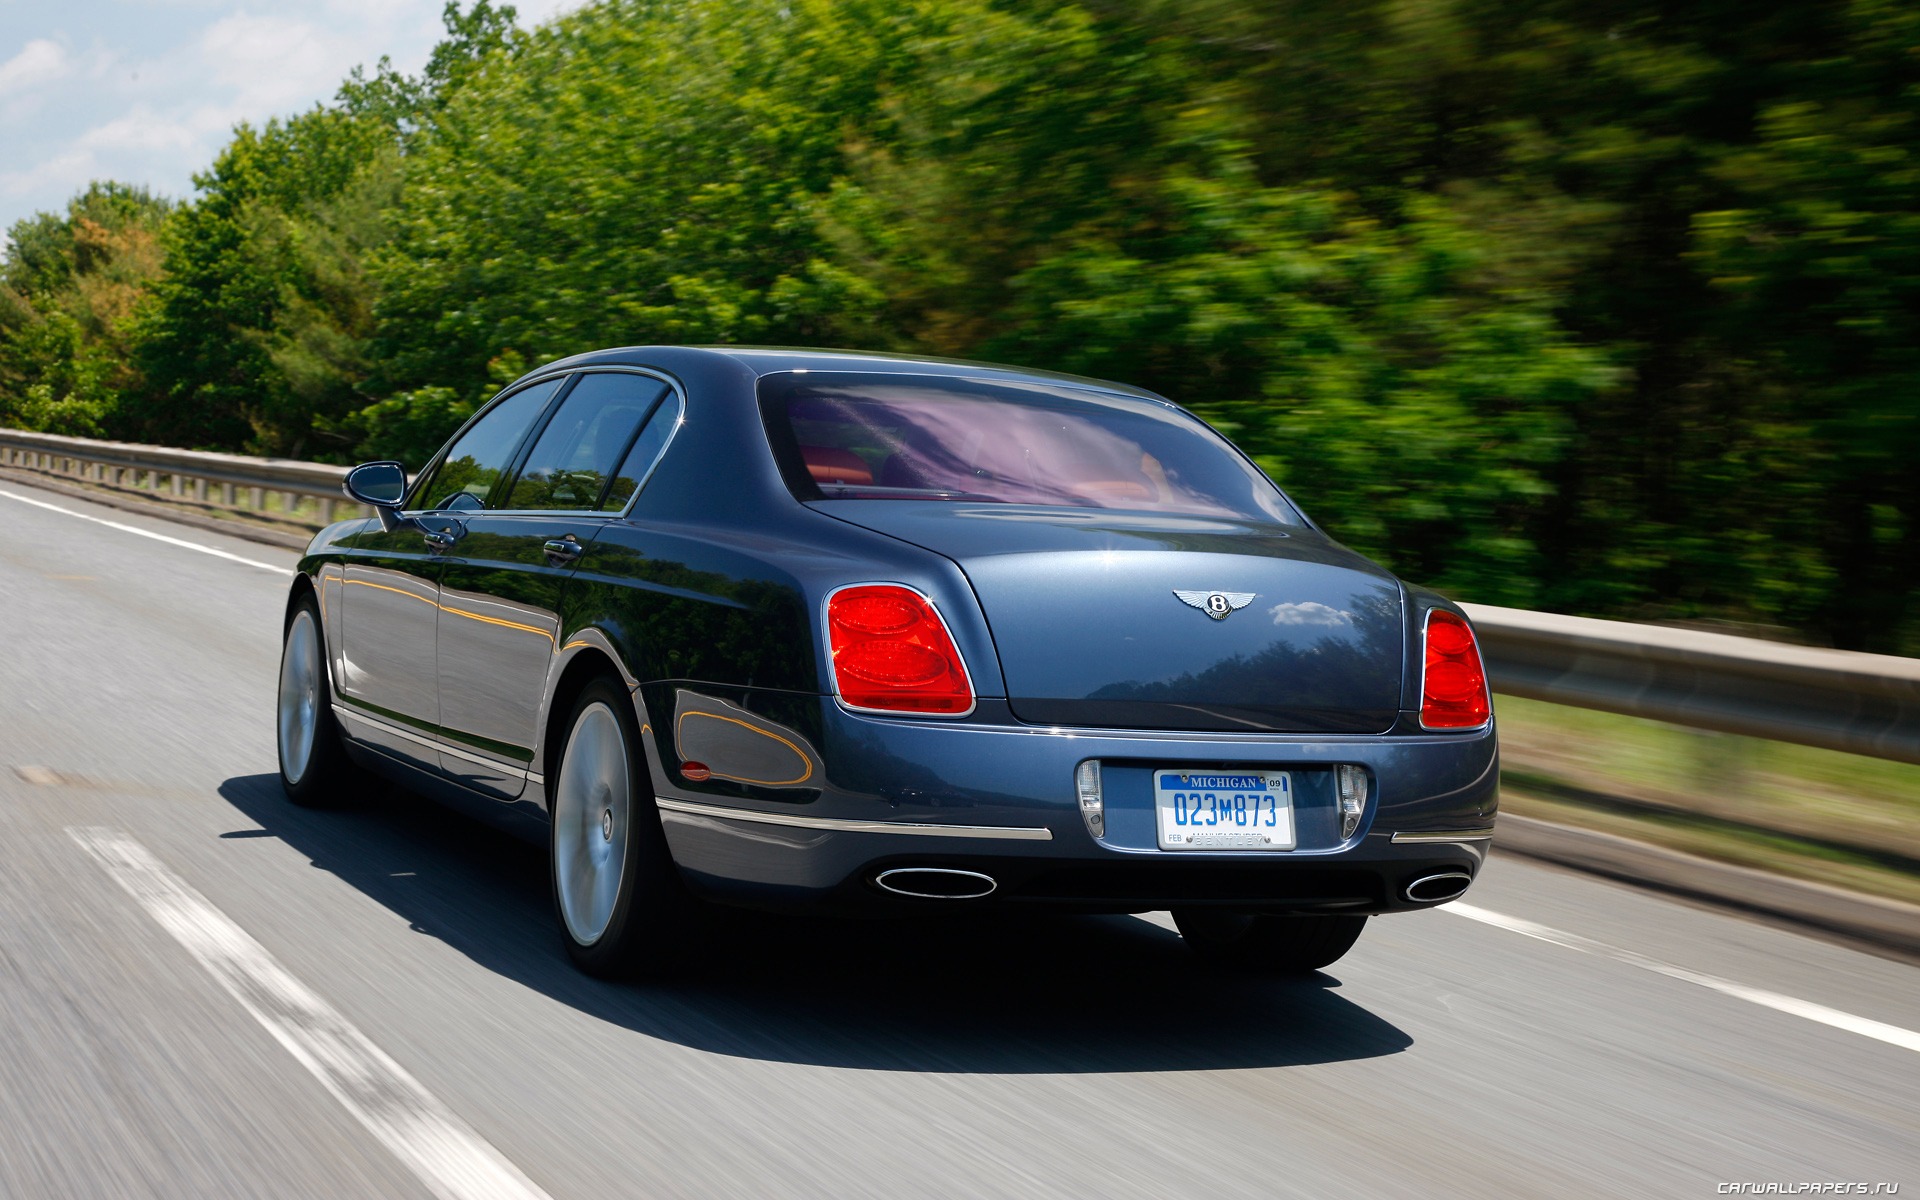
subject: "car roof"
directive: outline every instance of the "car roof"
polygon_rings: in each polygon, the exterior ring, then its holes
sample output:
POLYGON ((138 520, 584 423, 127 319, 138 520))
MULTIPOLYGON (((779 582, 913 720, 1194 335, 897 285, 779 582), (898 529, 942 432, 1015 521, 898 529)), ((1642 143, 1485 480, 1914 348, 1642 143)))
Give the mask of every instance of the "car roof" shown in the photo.
POLYGON ((677 346, 654 345, 610 348, 573 356, 542 366, 537 373, 597 365, 638 365, 667 366, 662 360, 704 355, 733 361, 750 370, 757 377, 796 370, 947 375, 972 378, 1072 385, 1165 402, 1158 394, 1119 382, 1010 365, 926 356, 815 348, 738 346, 677 346))

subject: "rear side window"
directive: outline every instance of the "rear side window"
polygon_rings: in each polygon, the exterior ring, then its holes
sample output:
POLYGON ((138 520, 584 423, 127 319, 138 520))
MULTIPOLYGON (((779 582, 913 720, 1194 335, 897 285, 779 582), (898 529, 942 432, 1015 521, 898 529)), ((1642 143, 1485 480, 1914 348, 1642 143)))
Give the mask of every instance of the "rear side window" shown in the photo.
POLYGON ((602 511, 621 511, 644 484, 680 421, 680 404, 677 396, 662 384, 660 399, 624 459, 600 505, 602 511))
POLYGON ((416 508, 445 509, 478 509, 495 497, 520 445, 534 422, 560 385, 559 379, 531 385, 497 402, 454 441, 430 476, 415 490, 416 508))
POLYGON ((667 391, 666 385, 652 377, 626 373, 583 374, 540 434, 506 500, 499 506, 511 510, 592 510, 599 506, 611 476, 639 430, 667 391))
POLYGON ((1298 516, 1266 477, 1205 424, 1163 403, 1051 383, 1001 383, 943 377, 861 373, 796 373, 769 376, 761 381, 761 413, 785 479, 800 499, 945 500, 1082 508, 1110 508, 1299 523, 1298 516))

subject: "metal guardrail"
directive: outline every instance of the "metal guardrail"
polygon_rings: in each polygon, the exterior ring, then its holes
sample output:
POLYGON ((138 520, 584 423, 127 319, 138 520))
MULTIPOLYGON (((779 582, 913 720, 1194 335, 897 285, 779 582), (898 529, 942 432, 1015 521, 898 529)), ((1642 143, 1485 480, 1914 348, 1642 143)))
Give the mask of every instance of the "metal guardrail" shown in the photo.
MULTIPOLYGON (((1723 634, 1469 604, 1496 691, 1503 694, 1920 764, 1920 660, 1791 646, 1723 634)), ((0 464, 165 499, 187 500, 207 507, 219 506, 316 528, 333 520, 342 508, 365 512, 340 492, 346 468, 295 461, 182 450, 0 429, 0 464), (280 512, 269 512, 269 498, 277 498, 280 512)))
POLYGON ((1468 604, 1496 691, 1511 695, 1653 719, 1681 725, 1920 764, 1920 659, 1792 646, 1724 634, 1468 604))
POLYGON ((316 529, 348 514, 372 512, 346 498, 340 488, 348 468, 293 460, 253 457, 0 429, 0 465, 163 500, 190 503, 212 509, 222 508, 316 529))

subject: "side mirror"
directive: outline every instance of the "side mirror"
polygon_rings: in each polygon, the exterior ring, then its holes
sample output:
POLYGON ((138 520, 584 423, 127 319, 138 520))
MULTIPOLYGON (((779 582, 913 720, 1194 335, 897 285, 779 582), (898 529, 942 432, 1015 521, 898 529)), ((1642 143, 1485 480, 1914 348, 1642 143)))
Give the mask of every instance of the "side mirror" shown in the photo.
POLYGON ((401 524, 397 517, 397 510, 406 493, 407 479, 404 465, 396 461, 377 461, 359 465, 348 472, 343 482, 343 492, 352 499, 375 508, 384 529, 391 531, 401 524))
POLYGON ((405 468, 398 461, 377 461, 359 465, 351 470, 344 479, 343 489, 348 496, 364 504, 379 507, 397 507, 404 497, 407 483, 405 468))

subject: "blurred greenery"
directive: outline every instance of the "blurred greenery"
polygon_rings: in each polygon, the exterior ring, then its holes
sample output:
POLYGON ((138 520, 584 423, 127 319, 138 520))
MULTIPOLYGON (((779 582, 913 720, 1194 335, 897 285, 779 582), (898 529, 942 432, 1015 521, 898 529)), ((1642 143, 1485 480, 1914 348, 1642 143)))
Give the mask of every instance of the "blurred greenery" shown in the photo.
POLYGON ((1462 599, 1596 615, 1746 622, 1845 647, 1920 654, 1920 276, 1920 10, 1897 1, 1559 0, 602 0, 528 32, 505 6, 446 9, 447 38, 420 77, 356 71, 331 104, 236 134, 179 206, 109 183, 15 227, 0 272, 0 421, 34 428, 331 460, 393 455, 417 464, 500 383, 542 360, 601 346, 653 342, 809 344, 934 352, 1115 377, 1159 390, 1214 420, 1344 541, 1462 599))
POLYGON ((1621 834, 1716 858, 1920 903, 1920 766, 1788 744, 1688 729, 1626 716, 1501 696, 1495 697, 1502 752, 1502 810, 1621 834))

